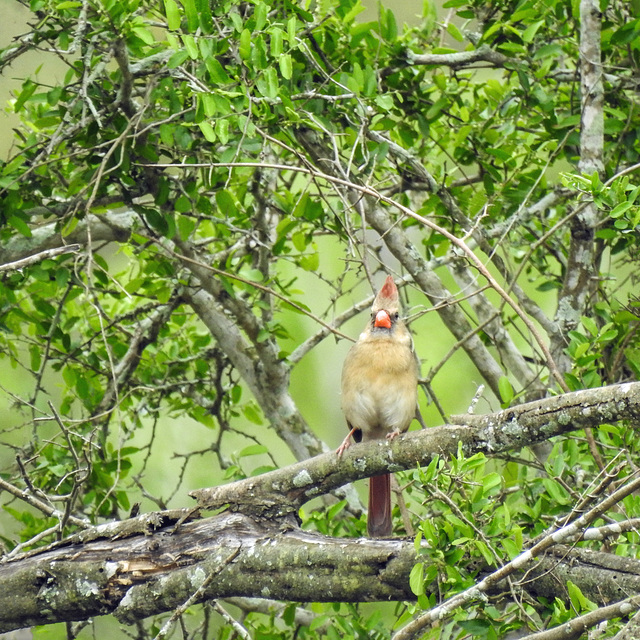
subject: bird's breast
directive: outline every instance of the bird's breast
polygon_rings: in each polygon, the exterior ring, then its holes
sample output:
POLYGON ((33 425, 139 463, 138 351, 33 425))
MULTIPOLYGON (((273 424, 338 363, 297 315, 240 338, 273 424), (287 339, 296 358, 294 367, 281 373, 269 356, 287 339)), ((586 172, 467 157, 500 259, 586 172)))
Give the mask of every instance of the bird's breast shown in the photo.
POLYGON ((415 414, 417 398, 417 385, 418 371, 417 362, 409 344, 405 344, 393 338, 377 338, 356 343, 349 353, 344 364, 342 376, 342 408, 350 425, 362 430, 364 440, 382 438, 392 431, 403 431, 407 429, 415 414))

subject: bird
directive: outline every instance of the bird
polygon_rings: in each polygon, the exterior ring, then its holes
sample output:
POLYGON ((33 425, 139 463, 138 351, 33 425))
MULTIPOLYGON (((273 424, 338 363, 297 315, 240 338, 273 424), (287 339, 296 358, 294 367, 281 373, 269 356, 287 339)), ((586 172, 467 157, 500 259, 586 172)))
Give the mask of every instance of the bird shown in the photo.
MULTIPOLYGON (((350 444, 351 436, 356 442, 385 439, 390 440, 408 429, 414 417, 420 417, 417 402, 417 389, 419 370, 419 363, 413 347, 412 337, 400 315, 398 290, 392 277, 388 275, 372 305, 370 318, 364 330, 349 351, 343 365, 341 381, 341 405, 350 431, 336 452, 340 457, 350 444)), ((390 477, 389 473, 370 477, 367 528, 370 537, 390 537, 392 529, 390 477)))

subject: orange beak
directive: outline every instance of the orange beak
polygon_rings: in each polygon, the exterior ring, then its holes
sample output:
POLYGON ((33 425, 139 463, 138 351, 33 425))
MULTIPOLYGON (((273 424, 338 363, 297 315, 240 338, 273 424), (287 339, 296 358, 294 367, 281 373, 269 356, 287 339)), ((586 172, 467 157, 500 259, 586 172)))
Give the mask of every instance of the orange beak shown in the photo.
POLYGON ((374 325, 377 328, 384 328, 391 329, 391 320, 388 312, 384 310, 380 310, 376 315, 374 325))

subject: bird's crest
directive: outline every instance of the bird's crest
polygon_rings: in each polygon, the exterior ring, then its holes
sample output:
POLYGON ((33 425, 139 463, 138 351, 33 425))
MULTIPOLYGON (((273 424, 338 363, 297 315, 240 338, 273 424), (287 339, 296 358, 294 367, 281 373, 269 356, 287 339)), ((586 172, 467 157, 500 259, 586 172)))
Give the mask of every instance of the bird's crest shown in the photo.
POLYGON ((373 312, 376 312, 382 309, 391 312, 399 311, 399 300, 398 291, 393 279, 392 276, 387 276, 384 284, 378 293, 373 303, 372 308, 373 312))

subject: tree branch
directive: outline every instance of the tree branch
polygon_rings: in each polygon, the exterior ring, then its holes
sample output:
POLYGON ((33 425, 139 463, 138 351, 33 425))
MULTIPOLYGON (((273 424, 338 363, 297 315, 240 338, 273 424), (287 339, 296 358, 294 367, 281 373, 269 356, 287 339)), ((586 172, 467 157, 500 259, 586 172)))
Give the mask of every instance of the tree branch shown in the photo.
POLYGON ((71 244, 52 248, 52 249, 42 251, 27 257, 0 265, 0 273, 6 271, 17 270, 44 260, 68 253, 74 253, 78 251, 81 246, 78 244, 71 244))
POLYGON ((472 51, 443 54, 416 54, 411 51, 407 51, 407 58, 410 64, 417 65, 424 65, 445 66, 457 69, 468 66, 477 62, 489 62, 492 66, 503 67, 509 63, 514 63, 514 60, 492 49, 487 45, 483 45, 472 51))
MULTIPOLYGON (((571 362, 563 352, 566 346, 567 334, 576 327, 585 310, 586 302, 599 283, 592 275, 598 273, 594 231, 600 216, 596 205, 592 200, 583 203, 578 213, 571 219, 571 239, 562 289, 559 296, 555 321, 560 329, 552 340, 551 346, 554 357, 561 365, 561 371, 567 372, 571 362)), ((604 121, 604 94, 601 57, 601 20, 600 7, 597 0, 580 0, 580 65, 581 101, 580 156, 578 168, 582 174, 590 176, 594 173, 603 174, 604 121)))
POLYGON ((406 579, 416 558, 413 542, 332 538, 304 532, 292 526, 282 528, 266 523, 261 523, 241 514, 226 513, 214 517, 182 524, 166 517, 162 527, 150 535, 100 539, 85 543, 72 539, 59 548, 25 559, 0 566, 0 632, 31 625, 83 619, 112 612, 121 622, 129 623, 154 614, 174 610, 190 598, 192 603, 228 596, 260 596, 301 602, 342 600, 346 602, 413 599, 406 579))
POLYGON ((578 640, 586 630, 594 626, 600 622, 614 618, 629 616, 631 613, 640 609, 640 596, 633 596, 621 601, 608 606, 602 607, 583 615, 578 616, 563 624, 548 630, 531 634, 526 636, 526 640, 578 640))
POLYGON ((261 516, 276 517, 294 512, 308 500, 355 480, 391 471, 399 471, 428 465, 435 455, 448 456, 455 455, 460 444, 466 455, 482 452, 488 455, 495 455, 534 444, 562 434, 620 420, 629 420, 640 425, 640 381, 602 388, 585 390, 539 400, 485 416, 452 416, 453 424, 416 431, 401 435, 391 440, 374 441, 353 445, 340 457, 331 453, 228 485, 198 490, 191 493, 201 508, 216 508, 229 504, 235 509, 261 516))

